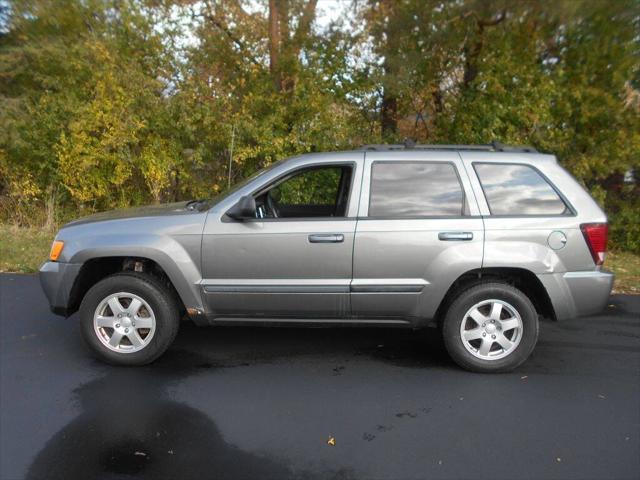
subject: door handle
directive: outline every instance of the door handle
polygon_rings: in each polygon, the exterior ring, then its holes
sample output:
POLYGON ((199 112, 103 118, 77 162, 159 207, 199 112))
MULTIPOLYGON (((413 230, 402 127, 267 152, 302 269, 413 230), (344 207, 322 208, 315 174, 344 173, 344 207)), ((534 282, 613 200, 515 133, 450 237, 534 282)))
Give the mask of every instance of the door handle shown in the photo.
POLYGON ((344 241, 344 234, 312 234, 308 236, 309 243, 340 243, 344 241))
POLYGON ((440 232, 438 235, 438 239, 442 241, 469 241, 473 239, 473 232, 440 232))

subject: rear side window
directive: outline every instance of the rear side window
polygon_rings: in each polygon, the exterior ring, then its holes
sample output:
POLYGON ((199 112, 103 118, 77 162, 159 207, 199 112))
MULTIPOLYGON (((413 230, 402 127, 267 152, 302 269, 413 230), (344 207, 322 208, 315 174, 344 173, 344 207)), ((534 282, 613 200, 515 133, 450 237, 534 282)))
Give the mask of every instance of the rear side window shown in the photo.
POLYGON ((498 164, 474 163, 474 168, 478 176, 492 215, 559 215, 567 212, 567 207, 558 194, 542 175, 530 166, 515 164, 498 164))
POLYGON ((432 216, 460 216, 464 214, 464 194, 456 171, 453 165, 448 163, 422 162, 373 162, 372 173, 369 210, 369 217, 409 217, 432 216))

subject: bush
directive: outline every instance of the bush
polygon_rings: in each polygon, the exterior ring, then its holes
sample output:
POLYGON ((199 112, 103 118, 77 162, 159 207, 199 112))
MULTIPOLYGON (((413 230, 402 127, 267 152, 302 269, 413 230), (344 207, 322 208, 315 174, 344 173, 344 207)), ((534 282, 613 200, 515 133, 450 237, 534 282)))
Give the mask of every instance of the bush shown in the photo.
POLYGON ((612 249, 628 251, 640 254, 640 190, 636 187, 624 193, 614 200, 608 202, 608 207, 610 231, 610 245, 612 249))

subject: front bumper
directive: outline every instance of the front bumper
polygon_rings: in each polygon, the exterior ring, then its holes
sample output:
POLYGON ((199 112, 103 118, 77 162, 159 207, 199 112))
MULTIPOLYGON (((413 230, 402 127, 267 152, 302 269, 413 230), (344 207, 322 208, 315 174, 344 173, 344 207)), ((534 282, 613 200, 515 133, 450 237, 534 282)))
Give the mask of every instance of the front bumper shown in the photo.
POLYGON ((71 296, 71 291, 82 264, 77 264, 47 261, 41 265, 39 272, 39 277, 42 288, 49 302, 50 306, 52 312, 59 315, 67 316, 71 313, 69 301, 71 296))
POLYGON ((562 273, 537 275, 548 292, 558 320, 568 319, 598 313, 602 311, 607 304, 613 286, 614 274, 607 271, 579 271, 562 273))

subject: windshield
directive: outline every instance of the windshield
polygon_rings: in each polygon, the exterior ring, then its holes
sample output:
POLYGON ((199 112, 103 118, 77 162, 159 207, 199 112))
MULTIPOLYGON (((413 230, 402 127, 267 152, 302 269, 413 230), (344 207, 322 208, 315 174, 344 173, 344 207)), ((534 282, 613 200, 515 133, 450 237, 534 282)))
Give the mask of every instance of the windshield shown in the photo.
POLYGON ((286 160, 287 159, 283 159, 273 163, 272 164, 257 171, 248 177, 233 185, 230 189, 226 190, 215 196, 209 200, 209 208, 213 206, 218 203, 226 197, 242 188, 250 182, 261 176, 286 160))

